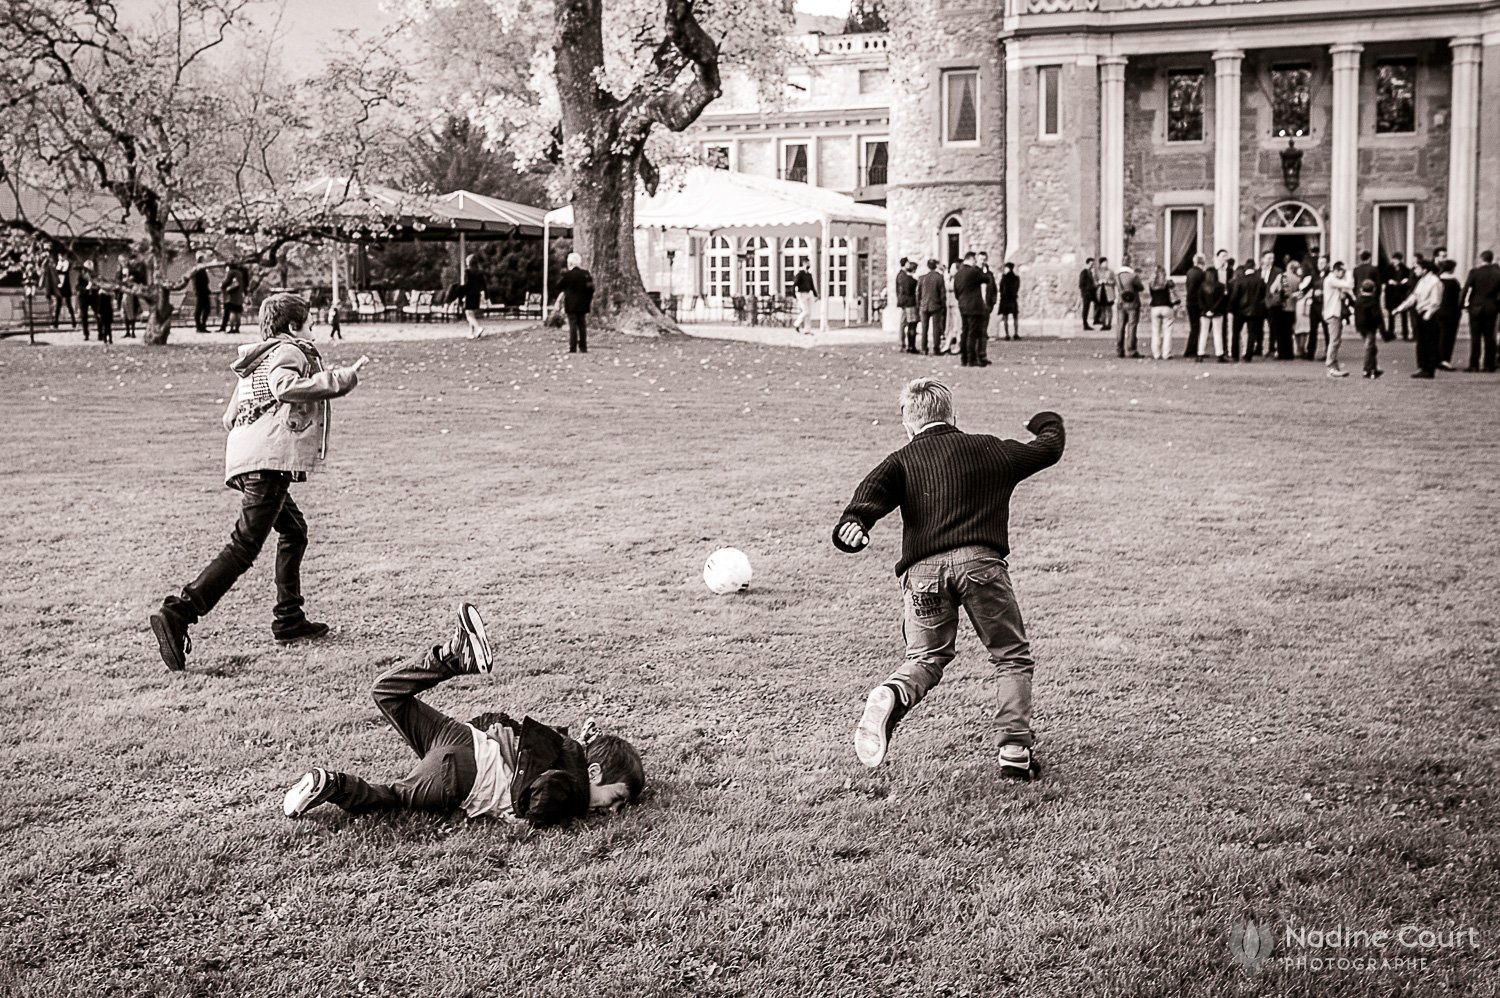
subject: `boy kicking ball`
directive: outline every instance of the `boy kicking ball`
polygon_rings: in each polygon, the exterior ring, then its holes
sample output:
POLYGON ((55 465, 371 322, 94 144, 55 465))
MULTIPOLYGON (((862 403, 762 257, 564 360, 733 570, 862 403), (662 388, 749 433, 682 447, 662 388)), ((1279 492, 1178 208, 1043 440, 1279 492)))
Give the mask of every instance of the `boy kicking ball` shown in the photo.
POLYGON ((286 793, 283 805, 286 816, 296 818, 323 803, 333 803, 351 813, 402 811, 450 812, 461 809, 470 819, 488 815, 544 827, 637 801, 644 786, 643 766, 635 748, 619 737, 594 733, 592 721, 586 723, 579 743, 565 732, 527 717, 519 723, 503 713, 486 713, 463 724, 417 699, 417 695, 457 675, 491 673, 492 655, 478 609, 466 602, 460 606, 458 627, 448 641, 379 677, 372 690, 376 705, 418 756, 419 762, 405 779, 389 784, 375 784, 350 774, 313 768, 286 793))
POLYGON ((1033 661, 1007 567, 1009 499, 1017 483, 1060 460, 1064 447, 1064 422, 1056 412, 1038 412, 1026 425, 1036 439, 1024 442, 962 432, 955 426, 951 389, 935 379, 919 378, 907 384, 899 399, 909 443, 886 458, 861 482, 833 533, 834 545, 850 554, 864 549, 875 522, 900 507, 904 528, 902 552, 896 567, 904 595, 905 662, 882 684, 871 691, 854 739, 859 762, 873 769, 884 760, 895 726, 940 680, 955 651, 959 607, 964 607, 999 674, 1000 776, 1027 782, 1040 776, 1040 765, 1032 750, 1031 693, 1033 661))

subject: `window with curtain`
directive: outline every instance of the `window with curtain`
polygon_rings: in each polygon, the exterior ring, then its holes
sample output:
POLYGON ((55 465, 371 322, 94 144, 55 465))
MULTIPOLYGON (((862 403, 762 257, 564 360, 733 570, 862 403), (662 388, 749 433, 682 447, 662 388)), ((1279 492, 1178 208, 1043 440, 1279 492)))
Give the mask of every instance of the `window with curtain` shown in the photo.
POLYGON ((804 183, 808 182, 808 146, 804 143, 796 143, 783 146, 783 170, 782 179, 804 183))
POLYGON ((835 237, 830 240, 828 251, 828 286, 826 293, 831 298, 846 298, 849 291, 850 265, 850 240, 846 237, 835 237))
POLYGON ((1201 142, 1204 137, 1204 71, 1195 69, 1183 70, 1172 70, 1167 73, 1167 142, 1201 142))
POLYGON ((1044 66, 1038 68, 1039 108, 1039 118, 1040 136, 1044 138, 1057 137, 1060 133, 1060 100, 1059 87, 1061 66, 1044 66))
POLYGON ((1415 104, 1416 65, 1415 59, 1382 60, 1376 66, 1376 132, 1383 134, 1415 133, 1416 129, 1415 118, 1416 113, 1415 104))
POLYGON ((758 297, 769 297, 774 293, 773 284, 773 254, 769 240, 764 237, 753 237, 745 241, 745 251, 744 288, 746 294, 758 297))
POLYGON ((706 254, 707 272, 706 295, 727 299, 733 296, 734 246, 730 239, 720 236, 710 240, 706 254))
POLYGON ((1400 252, 1408 262, 1412 257, 1410 243, 1411 221, 1411 205, 1377 205, 1376 210, 1376 235, 1378 264, 1383 269, 1389 265, 1391 255, 1400 252))
POLYGON ((887 183, 888 169, 888 142, 884 140, 866 142, 864 149, 864 185, 883 185, 887 183))
POLYGON ((978 145, 978 73, 977 69, 945 70, 942 75, 943 139, 945 145, 978 145))
POLYGON ((1307 135, 1310 129, 1311 80, 1312 70, 1309 64, 1275 66, 1271 71, 1273 122, 1273 133, 1278 137, 1299 137, 1307 135))
POLYGON ((781 286, 784 294, 791 294, 795 276, 802 263, 806 263, 810 273, 816 274, 813 264, 810 239, 803 237, 790 237, 783 242, 781 256, 781 286))
POLYGON ((1164 258, 1168 261, 1168 269, 1171 276, 1184 276, 1193 265, 1193 258, 1199 251, 1201 239, 1201 208, 1167 208, 1165 221, 1166 241, 1164 258))

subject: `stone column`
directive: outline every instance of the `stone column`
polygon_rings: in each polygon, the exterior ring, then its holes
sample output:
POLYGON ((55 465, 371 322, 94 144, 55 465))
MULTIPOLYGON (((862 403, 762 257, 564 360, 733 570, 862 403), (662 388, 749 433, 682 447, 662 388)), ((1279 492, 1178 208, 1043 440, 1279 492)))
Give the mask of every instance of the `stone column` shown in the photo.
POLYGON ((1125 103, 1124 92, 1126 57, 1111 56, 1099 59, 1100 87, 1100 200, 1099 217, 1101 254, 1109 259, 1111 267, 1120 267, 1124 256, 1124 125, 1125 103))
POLYGON ((1244 52, 1240 50, 1223 50, 1212 53, 1216 71, 1215 120, 1215 156, 1214 241, 1210 257, 1221 248, 1237 261, 1243 259, 1240 249, 1241 101, 1241 75, 1244 52))
POLYGON ((1477 170, 1480 86, 1481 40, 1477 37, 1461 37, 1451 40, 1452 58, 1449 190, 1447 212, 1447 245, 1450 257, 1456 261, 1462 273, 1473 265, 1475 222, 1477 207, 1477 170))
POLYGON ((1357 205, 1360 57, 1364 47, 1358 43, 1340 43, 1330 47, 1333 65, 1330 155, 1331 176, 1328 226, 1329 234, 1328 252, 1332 260, 1342 260, 1352 267, 1355 260, 1357 247, 1357 205))

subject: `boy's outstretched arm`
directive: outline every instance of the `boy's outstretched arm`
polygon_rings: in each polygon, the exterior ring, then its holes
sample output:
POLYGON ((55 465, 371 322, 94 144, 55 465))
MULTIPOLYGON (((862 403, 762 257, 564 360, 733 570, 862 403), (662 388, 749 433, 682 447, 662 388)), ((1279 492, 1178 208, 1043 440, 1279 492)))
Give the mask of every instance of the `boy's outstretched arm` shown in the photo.
POLYGON ((267 374, 267 386, 272 396, 283 402, 309 402, 341 397, 353 389, 358 381, 357 369, 353 367, 330 368, 308 376, 303 373, 306 360, 296 347, 285 347, 279 352, 274 365, 267 374))
POLYGON ((892 455, 888 457, 862 481, 833 531, 833 544, 846 553, 858 552, 868 544, 868 532, 878 520, 900 505, 904 496, 904 474, 901 466, 892 455))
POLYGON ((1044 411, 1036 414, 1027 422, 1026 429, 1036 435, 1032 441, 1026 442, 1011 440, 1003 441, 1017 481, 1026 478, 1058 462, 1062 455, 1065 443, 1065 431, 1062 417, 1054 411, 1044 411))

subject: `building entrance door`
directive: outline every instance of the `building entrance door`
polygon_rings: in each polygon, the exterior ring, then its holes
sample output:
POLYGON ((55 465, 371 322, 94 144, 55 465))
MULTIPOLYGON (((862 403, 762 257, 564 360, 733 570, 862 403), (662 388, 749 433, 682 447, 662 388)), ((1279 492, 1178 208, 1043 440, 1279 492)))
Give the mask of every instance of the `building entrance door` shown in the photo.
POLYGON ((1323 242, 1323 227, 1321 219, 1312 207, 1302 202, 1286 201, 1273 205, 1263 214, 1257 227, 1257 257, 1268 251, 1275 253, 1277 267, 1284 268, 1288 261, 1294 260, 1304 265, 1321 253, 1323 242))

